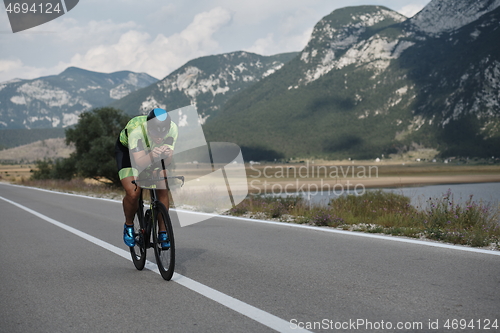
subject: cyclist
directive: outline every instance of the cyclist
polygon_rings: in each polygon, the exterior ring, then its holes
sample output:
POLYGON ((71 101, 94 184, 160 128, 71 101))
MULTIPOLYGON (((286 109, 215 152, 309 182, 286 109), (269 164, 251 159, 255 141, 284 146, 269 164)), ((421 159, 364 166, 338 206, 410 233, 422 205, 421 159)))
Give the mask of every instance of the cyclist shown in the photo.
MULTIPOLYGON (((122 202, 125 219, 123 238, 126 245, 130 247, 135 246, 134 231, 134 226, 133 222, 138 206, 138 202, 140 191, 132 182, 138 174, 138 171, 132 167, 131 157, 134 159, 135 165, 145 168, 151 165, 151 161, 163 159, 165 166, 169 165, 172 159, 173 151, 178 134, 178 128, 169 115, 164 109, 159 108, 155 108, 145 115, 132 118, 121 132, 115 146, 115 155, 120 177, 121 183, 125 191, 125 195, 122 202), (141 126, 142 131, 133 131, 141 126), (136 133, 147 133, 147 135, 136 135, 136 133)), ((169 248, 169 244, 163 223, 160 223, 159 239, 163 248, 169 248)), ((158 199, 169 209, 168 189, 157 189, 158 199)), ((162 171, 162 175, 166 177, 166 171, 162 171)))

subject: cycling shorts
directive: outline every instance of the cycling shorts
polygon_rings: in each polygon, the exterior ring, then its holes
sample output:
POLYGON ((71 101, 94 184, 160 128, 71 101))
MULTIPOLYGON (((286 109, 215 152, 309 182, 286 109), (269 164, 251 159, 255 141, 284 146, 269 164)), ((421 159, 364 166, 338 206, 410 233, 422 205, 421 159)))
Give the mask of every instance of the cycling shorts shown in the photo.
POLYGON ((121 180, 127 177, 139 175, 136 169, 132 168, 130 157, 129 149, 122 144, 119 139, 118 139, 115 145, 115 157, 117 165, 120 180, 121 180))

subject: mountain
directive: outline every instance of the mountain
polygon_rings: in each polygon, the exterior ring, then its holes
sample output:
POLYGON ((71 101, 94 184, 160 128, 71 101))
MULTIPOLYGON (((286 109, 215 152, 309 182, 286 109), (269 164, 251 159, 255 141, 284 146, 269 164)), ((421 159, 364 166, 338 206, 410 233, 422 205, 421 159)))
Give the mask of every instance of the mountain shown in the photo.
POLYGON ((39 128, 50 128, 65 127, 75 124, 78 120, 78 115, 83 112, 98 107, 103 107, 135 90, 150 85, 158 80, 146 74, 123 71, 107 74, 89 71, 74 67, 70 67, 58 75, 43 77, 32 80, 16 80, 0 83, 0 129, 39 128))
POLYGON ((317 23, 307 45, 298 55, 279 70, 230 99, 216 116, 203 127, 208 141, 230 141, 241 145, 246 159, 266 159, 300 157, 333 158, 376 158, 383 154, 402 153, 413 147, 437 148, 442 155, 487 156, 500 155, 500 0, 433 0, 420 12, 410 19, 382 6, 348 7, 336 10, 317 23))
POLYGON ((436 36, 446 32, 451 32, 463 27, 470 23, 474 22, 482 16, 496 9, 500 4, 500 0, 469 0, 463 1, 441 0, 433 0, 420 12, 408 21, 418 30, 432 36, 436 36))
POLYGON ((218 112, 228 99, 255 83, 280 69, 284 64, 297 55, 297 53, 288 53, 271 56, 264 56, 247 52, 240 51, 229 53, 202 57, 190 61, 170 74, 162 80, 152 85, 132 93, 110 105, 123 110, 131 115, 135 115, 144 113, 155 107, 161 107, 171 110, 191 104, 196 105, 203 122, 218 112))

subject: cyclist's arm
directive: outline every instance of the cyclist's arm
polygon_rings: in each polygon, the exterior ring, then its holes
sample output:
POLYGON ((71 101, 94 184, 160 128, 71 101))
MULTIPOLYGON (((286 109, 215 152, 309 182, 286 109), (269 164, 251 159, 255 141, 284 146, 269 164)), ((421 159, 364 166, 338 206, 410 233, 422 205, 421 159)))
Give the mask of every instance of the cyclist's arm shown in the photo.
POLYGON ((160 158, 161 153, 160 148, 157 147, 150 151, 144 150, 134 151, 131 153, 136 165, 140 168, 142 169, 146 168, 152 164, 154 162, 159 160, 160 158))
POLYGON ((156 147, 150 151, 144 150, 132 151, 132 158, 134 158, 135 164, 140 168, 146 168, 156 161, 163 159, 165 166, 169 165, 171 162, 173 154, 173 150, 166 146, 156 147))
POLYGON ((171 163, 173 152, 173 148, 176 138, 168 137, 164 140, 163 144, 152 149, 148 149, 145 143, 144 131, 139 127, 131 132, 128 137, 131 156, 134 160, 135 164, 140 170, 148 167, 163 158, 165 166, 169 165, 171 163))

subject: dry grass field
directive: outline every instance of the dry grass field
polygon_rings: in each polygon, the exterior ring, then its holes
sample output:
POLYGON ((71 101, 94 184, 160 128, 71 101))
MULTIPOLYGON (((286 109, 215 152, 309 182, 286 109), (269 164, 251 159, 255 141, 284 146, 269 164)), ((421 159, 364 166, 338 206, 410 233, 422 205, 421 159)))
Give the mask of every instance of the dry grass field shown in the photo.
POLYGON ((19 182, 23 179, 29 179, 31 176, 31 171, 34 167, 34 164, 25 164, 21 165, 17 164, 18 165, 0 165, 0 180, 15 182, 19 182))
POLYGON ((0 162, 28 163, 32 163, 38 160, 61 158, 69 157, 70 153, 74 151, 74 148, 65 144, 65 139, 61 138, 51 139, 43 140, 9 149, 0 150, 0 162))

